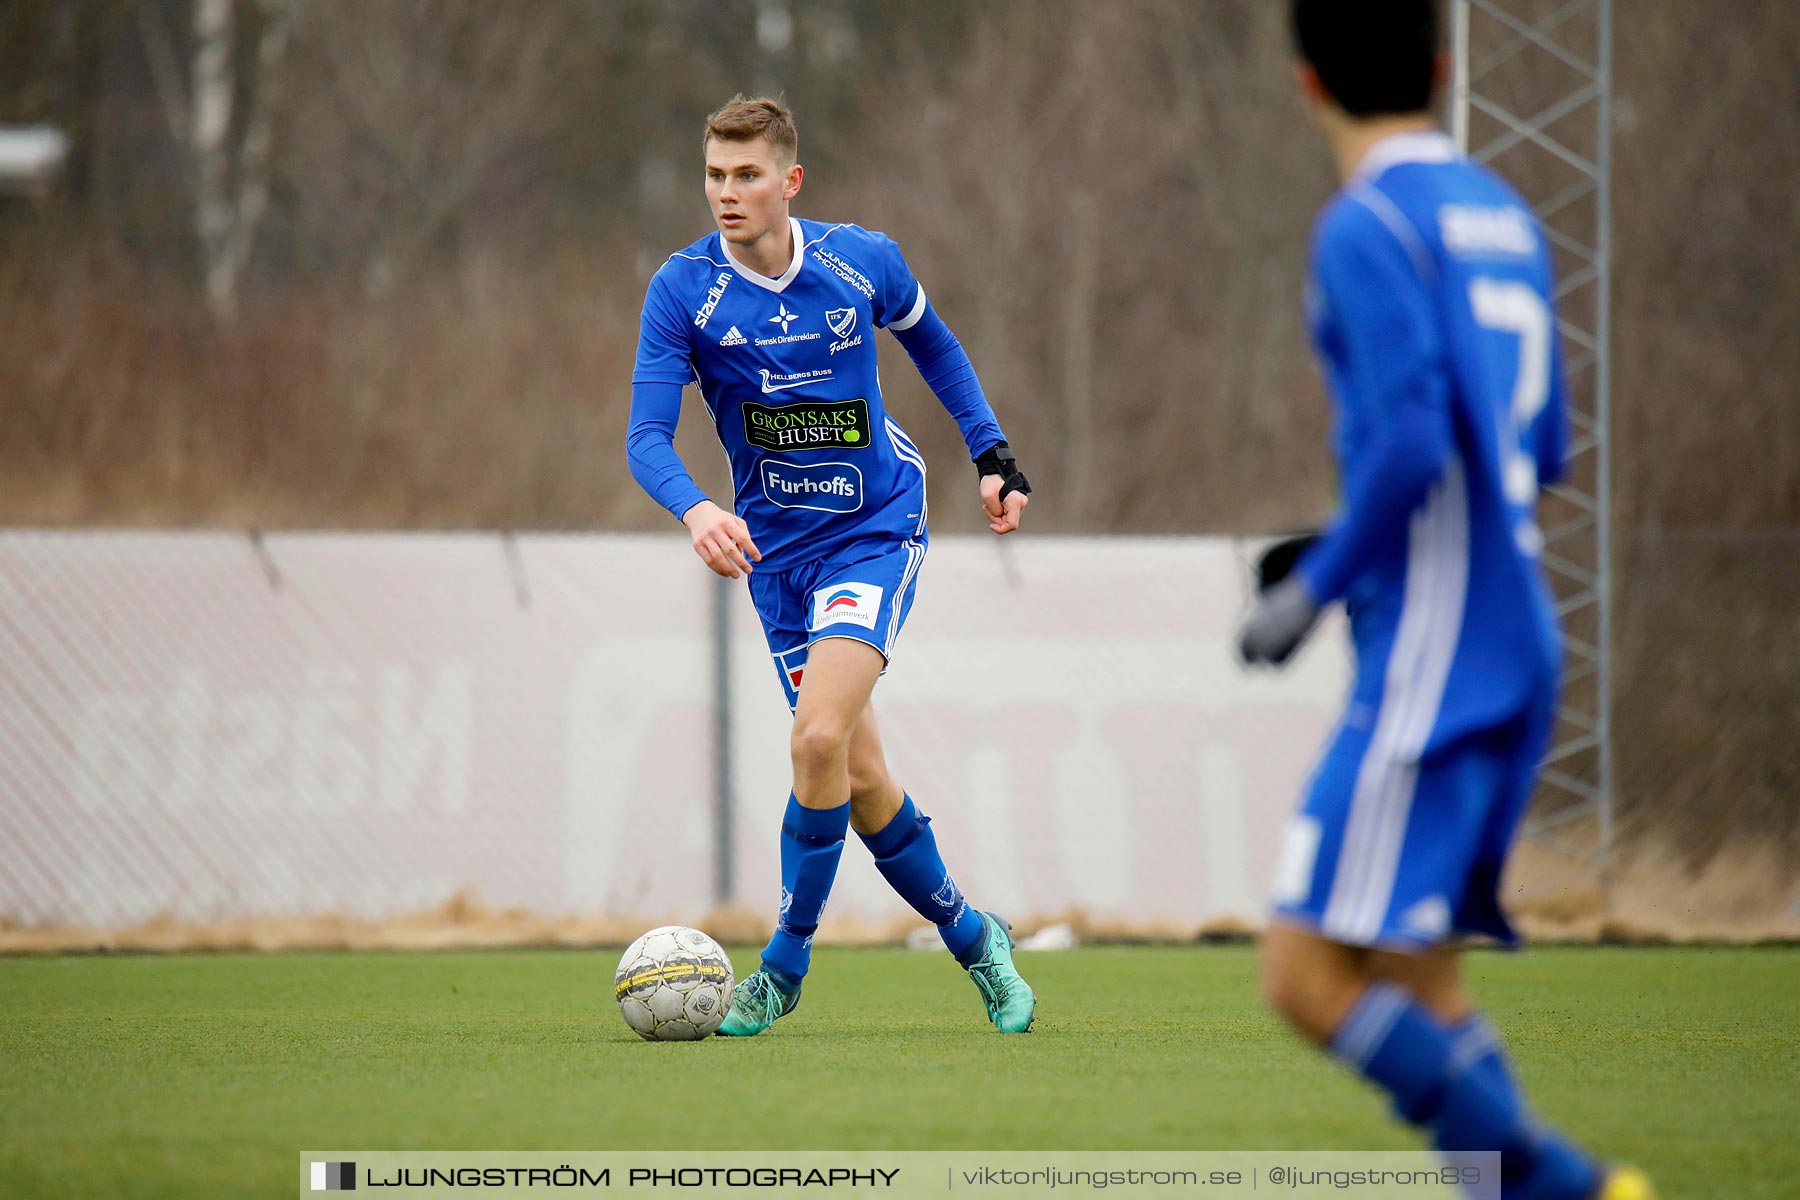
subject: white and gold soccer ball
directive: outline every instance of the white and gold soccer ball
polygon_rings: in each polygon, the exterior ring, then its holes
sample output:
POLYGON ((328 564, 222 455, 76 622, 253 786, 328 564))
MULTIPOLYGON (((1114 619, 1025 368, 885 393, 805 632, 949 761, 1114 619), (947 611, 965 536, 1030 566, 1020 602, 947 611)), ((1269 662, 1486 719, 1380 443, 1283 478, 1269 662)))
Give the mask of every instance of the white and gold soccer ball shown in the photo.
POLYGON ((664 926, 643 934, 626 949, 615 976, 615 996, 625 1022, 642 1038, 655 1041, 696 1040, 715 1033, 730 1007, 734 984, 732 965, 724 951, 710 936, 698 930, 680 926, 664 926))

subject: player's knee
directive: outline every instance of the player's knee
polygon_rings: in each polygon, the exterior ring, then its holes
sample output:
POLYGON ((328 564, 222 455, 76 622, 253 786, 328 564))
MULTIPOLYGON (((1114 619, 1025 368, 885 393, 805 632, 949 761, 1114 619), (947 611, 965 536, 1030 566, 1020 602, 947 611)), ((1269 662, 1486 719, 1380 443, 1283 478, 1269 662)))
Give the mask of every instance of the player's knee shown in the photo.
POLYGON ((1278 957, 1264 954, 1259 961, 1259 988, 1263 1001, 1277 1013, 1293 1021, 1305 1007, 1305 981, 1302 975, 1278 957))
POLYGON ((849 764, 849 780, 852 803, 876 802, 885 798, 890 788, 890 781, 884 766, 880 764, 861 763, 852 758, 849 764))
POLYGON ((790 744, 792 760, 797 771, 822 771, 843 765, 848 755, 850 729, 831 720, 815 718, 796 721, 792 731, 790 744))
POLYGON ((1320 1042, 1328 1040, 1333 1030, 1335 1016, 1345 1005, 1345 996, 1355 990, 1355 981, 1345 978, 1327 962, 1310 962, 1302 955, 1265 949, 1259 960, 1259 987, 1265 1003, 1302 1032, 1320 1042))

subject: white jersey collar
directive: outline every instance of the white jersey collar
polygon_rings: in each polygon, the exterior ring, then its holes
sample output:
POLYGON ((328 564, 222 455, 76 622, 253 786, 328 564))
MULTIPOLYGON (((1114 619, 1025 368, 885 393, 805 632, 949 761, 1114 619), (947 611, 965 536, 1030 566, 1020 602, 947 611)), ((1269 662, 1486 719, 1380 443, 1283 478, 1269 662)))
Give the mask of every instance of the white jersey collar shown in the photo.
POLYGON ((1373 179, 1391 167, 1403 163, 1440 163, 1453 161, 1461 155, 1453 139, 1440 130, 1395 133, 1381 139, 1369 148, 1358 163, 1352 177, 1353 181, 1373 179))
POLYGON ((804 244, 802 230, 798 218, 790 216, 790 227, 793 246, 793 257, 787 268, 779 278, 773 278, 760 274, 742 263, 733 255, 725 238, 720 234, 720 249, 728 263, 741 275, 751 282, 777 294, 782 293, 800 271, 804 261, 804 244))

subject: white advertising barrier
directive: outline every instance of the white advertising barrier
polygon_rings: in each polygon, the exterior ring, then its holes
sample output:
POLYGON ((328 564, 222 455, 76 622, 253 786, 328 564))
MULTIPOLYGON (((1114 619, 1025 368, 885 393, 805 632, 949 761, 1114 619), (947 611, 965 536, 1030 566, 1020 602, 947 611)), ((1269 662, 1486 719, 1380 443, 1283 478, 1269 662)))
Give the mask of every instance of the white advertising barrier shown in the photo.
MULTIPOLYGON (((457 893, 546 915, 609 913, 692 920, 712 907, 716 849, 714 584, 680 537, 295 534, 254 542, 227 534, 0 533, 0 919, 28 926, 324 914, 381 917, 438 905, 457 893)), ((915 610, 875 700, 894 774, 931 815, 947 860, 977 902, 1021 915, 1080 911, 1100 922, 1185 924, 1258 912, 1278 832, 1342 693, 1346 668, 1338 637, 1326 636, 1282 676, 1240 673, 1228 645, 1246 590, 1243 548, 1215 540, 939 539, 927 559, 915 610)), ((741 582, 731 598, 735 904, 760 912, 778 895, 776 831, 788 788, 788 711, 741 582)), ((828 917, 883 921, 906 914, 856 845, 848 850, 828 917)))

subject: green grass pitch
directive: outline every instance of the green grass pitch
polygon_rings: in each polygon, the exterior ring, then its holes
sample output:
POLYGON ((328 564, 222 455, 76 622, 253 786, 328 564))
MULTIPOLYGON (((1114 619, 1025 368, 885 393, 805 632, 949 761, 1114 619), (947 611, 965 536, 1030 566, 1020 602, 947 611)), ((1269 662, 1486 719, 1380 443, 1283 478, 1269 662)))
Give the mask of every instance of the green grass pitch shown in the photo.
MULTIPOLYGON (((619 1020, 609 995, 616 951, 24 958, 0 960, 0 1197, 290 1195, 297 1152, 306 1148, 431 1149, 1384 1149, 1415 1146, 1373 1093, 1288 1035, 1258 1004, 1249 947, 1095 948, 1019 956, 1041 996, 1038 1027, 1026 1038, 1003 1038, 986 1026, 975 990, 944 954, 821 949, 799 1011, 756 1040, 643 1044, 619 1020)), ((1800 1192, 1800 957, 1794 948, 1549 948, 1470 957, 1478 994, 1512 1047, 1538 1110, 1605 1154, 1645 1165, 1668 1197, 1790 1198, 1800 1192)), ((740 970, 754 963, 754 951, 735 949, 740 970)))

